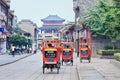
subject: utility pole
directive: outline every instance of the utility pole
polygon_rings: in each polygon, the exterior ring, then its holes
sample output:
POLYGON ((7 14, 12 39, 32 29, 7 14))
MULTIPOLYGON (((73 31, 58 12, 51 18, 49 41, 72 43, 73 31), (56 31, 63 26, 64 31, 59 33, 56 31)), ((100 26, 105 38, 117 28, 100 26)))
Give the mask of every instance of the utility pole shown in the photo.
POLYGON ((34 30, 34 38, 35 44, 34 47, 36 51, 37 49, 37 26, 34 30))
POLYGON ((75 9, 75 26, 76 38, 75 43, 76 47, 75 45, 75 50, 77 54, 77 57, 79 57, 79 37, 80 25, 79 27, 77 19, 79 15, 80 10, 78 5, 75 9))

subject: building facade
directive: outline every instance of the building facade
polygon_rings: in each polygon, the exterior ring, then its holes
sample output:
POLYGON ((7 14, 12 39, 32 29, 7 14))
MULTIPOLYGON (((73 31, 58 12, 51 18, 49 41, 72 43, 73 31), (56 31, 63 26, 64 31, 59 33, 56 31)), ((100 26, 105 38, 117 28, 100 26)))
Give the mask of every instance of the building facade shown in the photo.
POLYGON ((81 22, 80 21, 81 18, 87 18, 88 16, 87 11, 86 13, 87 8, 92 9, 94 9, 95 5, 99 0, 73 0, 73 10, 75 14, 75 36, 76 34, 75 39, 76 39, 75 42, 76 46, 75 46, 77 54, 79 54, 79 49, 78 51, 79 47, 79 41, 82 37, 84 39, 88 38, 85 36, 87 32, 88 31, 84 29, 84 31, 80 31, 85 27, 89 28, 87 27, 89 26, 86 26, 81 22))
POLYGON ((23 20, 20 21, 20 23, 19 21, 17 25, 24 31, 30 33, 31 33, 32 37, 32 40, 34 40, 34 31, 36 27, 37 29, 37 25, 33 22, 31 20, 25 19, 23 20))
POLYGON ((50 15, 45 18, 40 20, 43 22, 42 28, 41 26, 39 29, 38 38, 38 42, 40 45, 40 41, 43 40, 57 40, 61 37, 58 36, 61 34, 58 33, 59 29, 63 26, 63 22, 66 20, 61 18, 57 15, 50 15))
POLYGON ((69 22, 65 24, 64 24, 60 30, 59 29, 60 39, 61 41, 72 42, 74 41, 75 37, 74 29, 75 25, 75 22, 69 22))
MULTIPOLYGON (((73 0, 73 8, 75 15, 75 23, 79 25, 80 23, 78 20, 82 18, 87 18, 86 9, 87 8, 89 7, 90 9, 94 9, 96 4, 97 4, 99 0, 73 0)), ((92 37, 92 51, 93 55, 97 53, 97 50, 102 49, 107 45, 108 46, 113 45, 113 44, 108 38, 102 36, 98 36, 96 37, 92 37)), ((120 46, 120 41, 119 41, 115 43, 114 44, 115 46, 116 44, 116 47, 120 48, 119 44, 120 46)), ((80 30, 80 26, 75 26, 77 27, 76 30, 76 32, 79 28, 80 30)), ((110 0, 105 0, 108 1, 112 1, 110 0)))
POLYGON ((80 17, 87 17, 86 10, 88 8, 93 9, 95 5, 99 0, 73 0, 73 9, 76 15, 75 17, 77 18, 80 17))
POLYGON ((25 34, 30 33, 31 34, 31 38, 33 41, 32 49, 33 48, 34 50, 36 46, 37 48, 36 43, 37 45, 36 37, 36 33, 37 25, 30 20, 26 19, 23 19, 25 20, 20 20, 22 21, 18 22, 17 26, 18 24, 18 28, 19 26, 24 32, 25 30, 25 34))
POLYGON ((14 15, 15 14, 11 13, 10 8, 10 0, 0 0, 0 51, 1 53, 5 53, 7 49, 7 37, 11 35, 12 34, 12 30, 13 20, 14 15))

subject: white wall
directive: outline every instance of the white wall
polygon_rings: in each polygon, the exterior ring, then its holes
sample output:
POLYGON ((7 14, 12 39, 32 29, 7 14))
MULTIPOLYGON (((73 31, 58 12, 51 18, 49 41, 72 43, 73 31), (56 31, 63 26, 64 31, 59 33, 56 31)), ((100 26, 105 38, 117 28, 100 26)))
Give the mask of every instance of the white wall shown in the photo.
POLYGON ((1 53, 6 53, 6 41, 3 42, 2 41, 0 47, 2 48, 1 53))

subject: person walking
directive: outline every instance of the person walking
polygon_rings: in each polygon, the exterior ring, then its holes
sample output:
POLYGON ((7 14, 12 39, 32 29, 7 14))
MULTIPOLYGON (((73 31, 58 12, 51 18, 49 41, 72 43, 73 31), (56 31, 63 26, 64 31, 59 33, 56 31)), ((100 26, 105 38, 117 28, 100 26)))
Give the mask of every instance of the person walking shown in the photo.
POLYGON ((15 46, 13 44, 11 48, 12 52, 12 55, 14 58, 15 54, 15 46))

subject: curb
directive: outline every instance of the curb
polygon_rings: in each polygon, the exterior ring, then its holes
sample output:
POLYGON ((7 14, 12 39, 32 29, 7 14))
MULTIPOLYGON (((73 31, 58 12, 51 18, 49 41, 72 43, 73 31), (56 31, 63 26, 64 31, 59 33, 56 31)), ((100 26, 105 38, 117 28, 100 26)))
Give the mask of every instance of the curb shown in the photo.
POLYGON ((114 65, 119 68, 120 68, 120 62, 116 60, 110 60, 110 63, 114 65))
MULTIPOLYGON (((76 66, 76 69, 77 73, 76 71, 78 78, 78 80, 82 80, 80 74, 80 67, 79 62, 80 64, 79 59, 78 57, 75 58, 76 64, 75 62, 76 66)), ((75 52, 75 54, 76 54, 76 53, 75 52)))
POLYGON ((78 67, 76 66, 77 73, 78 77, 78 80, 82 80, 80 77, 80 73, 78 67))
POLYGON ((35 54, 31 54, 26 56, 25 56, 15 60, 4 64, 1 64, 0 67, 3 66, 14 63, 18 61, 23 59, 32 55, 33 55, 35 54))

